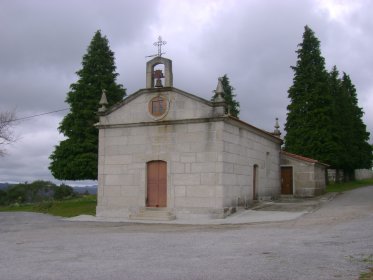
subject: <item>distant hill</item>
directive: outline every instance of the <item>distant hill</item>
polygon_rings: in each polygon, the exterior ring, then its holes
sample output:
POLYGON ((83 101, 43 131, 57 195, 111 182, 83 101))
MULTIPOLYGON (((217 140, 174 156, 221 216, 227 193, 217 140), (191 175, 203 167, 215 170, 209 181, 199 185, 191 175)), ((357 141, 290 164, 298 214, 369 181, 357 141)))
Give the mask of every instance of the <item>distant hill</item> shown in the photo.
POLYGON ((97 193, 97 186, 87 186, 83 187, 73 187, 74 191, 75 192, 80 194, 84 194, 87 193, 96 195, 97 193))
MULTIPOLYGON (((76 187, 72 187, 74 191, 75 192, 79 194, 83 194, 87 193, 96 195, 97 193, 97 185, 91 185, 93 186, 76 187)), ((8 188, 10 186, 14 184, 6 183, 0 183, 0 190, 4 190, 8 188)))
POLYGON ((0 190, 4 190, 8 188, 10 184, 8 183, 0 183, 0 190))

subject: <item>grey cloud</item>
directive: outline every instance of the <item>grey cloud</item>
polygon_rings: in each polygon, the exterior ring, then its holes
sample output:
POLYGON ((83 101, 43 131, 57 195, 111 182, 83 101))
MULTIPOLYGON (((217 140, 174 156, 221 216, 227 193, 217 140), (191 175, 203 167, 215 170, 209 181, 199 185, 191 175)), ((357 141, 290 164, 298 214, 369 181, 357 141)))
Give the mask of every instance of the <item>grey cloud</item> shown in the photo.
MULTIPOLYGON (((95 31, 99 29, 108 37, 111 48, 115 53, 119 84, 123 84, 129 94, 145 86, 145 56, 156 52, 152 44, 156 39, 156 32, 163 32, 164 39, 168 42, 165 48, 166 56, 173 60, 174 86, 208 99, 216 86, 218 76, 227 73, 236 89, 237 98, 241 104, 241 119, 264 129, 272 131, 275 117, 279 117, 282 128, 286 120, 287 91, 292 82, 293 73, 289 66, 296 64, 296 47, 302 40, 303 27, 307 24, 314 30, 321 43, 322 52, 329 68, 334 64, 350 75, 357 88, 360 101, 367 113, 365 117, 369 130, 373 133, 373 120, 370 116, 373 109, 372 91, 373 55, 371 51, 373 23, 371 19, 372 2, 363 1, 360 9, 353 12, 342 22, 330 19, 326 11, 321 11, 315 1, 215 1, 214 5, 223 5, 213 13, 210 20, 198 26, 193 21, 198 8, 213 2, 185 2, 191 7, 184 11, 182 2, 173 5, 166 15, 163 9, 174 2, 162 1, 119 1, 80 0, 52 1, 33 0, 27 1, 13 0, 0 2, 0 110, 7 110, 18 107, 18 116, 26 116, 67 107, 64 101, 70 84, 76 81, 75 71, 80 70, 82 57, 95 31), (183 17, 183 21, 178 22, 178 17, 183 17)), ((24 138, 9 150, 10 155, 0 160, 0 181, 5 178, 34 179, 52 177, 47 169, 49 155, 60 139, 56 129, 65 111, 55 115, 46 116, 31 122, 23 122, 16 130, 24 138)))
POLYGON ((29 120, 18 122, 15 131, 18 141, 10 146, 8 146, 8 153, 0 162, 0 181, 31 181, 36 179, 34 178, 46 179, 50 179, 48 168, 49 162, 48 158, 54 146, 62 137, 55 129, 60 118, 52 115, 29 120))
MULTIPOLYGON (((102 29, 103 34, 107 35, 113 49, 117 45, 123 44, 123 40, 129 44, 139 36, 143 36, 149 21, 152 20, 152 10, 147 1, 91 1, 7 1, 0 4, 1 11, 0 26, 2 37, 0 41, 0 58, 1 62, 0 69, 0 84, 7 97, 3 99, 2 104, 17 105, 16 99, 23 102, 36 99, 43 104, 46 110, 56 107, 56 104, 60 104, 74 79, 74 73, 81 68, 81 60, 94 33, 98 29, 102 29), (54 91, 50 89, 54 83, 54 91)), ((152 7, 156 6, 157 1, 152 1, 152 7)))

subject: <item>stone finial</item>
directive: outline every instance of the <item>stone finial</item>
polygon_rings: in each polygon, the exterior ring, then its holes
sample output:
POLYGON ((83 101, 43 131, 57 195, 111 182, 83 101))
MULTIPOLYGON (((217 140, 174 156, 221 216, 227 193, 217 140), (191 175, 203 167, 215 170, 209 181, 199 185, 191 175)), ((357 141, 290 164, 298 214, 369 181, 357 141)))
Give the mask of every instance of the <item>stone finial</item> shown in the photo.
POLYGON ((276 118, 275 124, 274 129, 275 127, 273 134, 274 135, 278 137, 280 137, 281 133, 279 129, 280 127, 278 122, 278 118, 276 118))
POLYGON ((221 96, 224 95, 224 91, 222 83, 222 79, 220 76, 218 79, 218 83, 215 91, 214 91, 216 95, 214 99, 214 102, 223 102, 225 101, 223 97, 221 96))
POLYGON ((106 109, 106 105, 108 105, 108 103, 106 95, 106 91, 104 88, 102 91, 102 95, 100 101, 99 100, 99 105, 101 105, 100 109, 99 107, 99 112, 103 112, 106 111, 107 107, 106 109))

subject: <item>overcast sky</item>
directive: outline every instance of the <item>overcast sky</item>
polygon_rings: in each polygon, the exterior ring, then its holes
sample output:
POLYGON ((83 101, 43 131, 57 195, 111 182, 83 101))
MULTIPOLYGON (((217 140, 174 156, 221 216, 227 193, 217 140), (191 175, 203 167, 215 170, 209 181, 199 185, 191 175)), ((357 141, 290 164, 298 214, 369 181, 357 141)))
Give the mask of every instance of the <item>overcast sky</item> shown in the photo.
MULTIPOLYGON (((0 0, 0 111, 15 110, 19 118, 66 108, 65 98, 71 84, 77 81, 75 72, 81 68, 82 58, 96 30, 100 29, 108 38, 111 49, 115 54, 119 83, 124 84, 128 95, 145 86, 145 56, 157 53, 153 44, 160 34, 167 43, 163 50, 173 62, 174 86, 183 90, 207 99, 211 97, 219 76, 228 75, 241 106, 240 119, 265 130, 273 130, 274 120, 278 117, 282 130, 286 121, 287 91, 292 82, 293 73, 289 66, 295 65, 297 45, 301 42, 305 24, 311 28, 321 42, 321 50, 329 70, 335 64, 339 71, 348 73, 357 89, 359 104, 365 110, 364 120, 370 133, 373 134, 373 1, 354 1, 246 0, 217 1, 203 0, 136 0, 132 1, 44 0, 0 0)), ((58 133, 57 128, 67 110, 18 122, 14 130, 18 138, 17 142, 7 147, 7 155, 0 158, 0 181, 20 182, 38 180, 54 180, 48 169, 50 155, 54 148, 64 137, 58 133)))

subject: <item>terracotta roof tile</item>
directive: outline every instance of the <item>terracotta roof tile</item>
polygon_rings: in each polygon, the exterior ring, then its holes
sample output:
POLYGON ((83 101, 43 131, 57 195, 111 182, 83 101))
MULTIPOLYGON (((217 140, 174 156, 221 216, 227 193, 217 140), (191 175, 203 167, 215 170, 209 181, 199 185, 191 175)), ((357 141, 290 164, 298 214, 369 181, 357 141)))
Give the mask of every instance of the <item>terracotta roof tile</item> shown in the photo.
POLYGON ((287 156, 300 160, 306 161, 306 162, 322 164, 322 165, 329 166, 329 165, 323 163, 317 160, 310 158, 295 154, 287 152, 288 151, 281 151, 281 153, 287 156))

